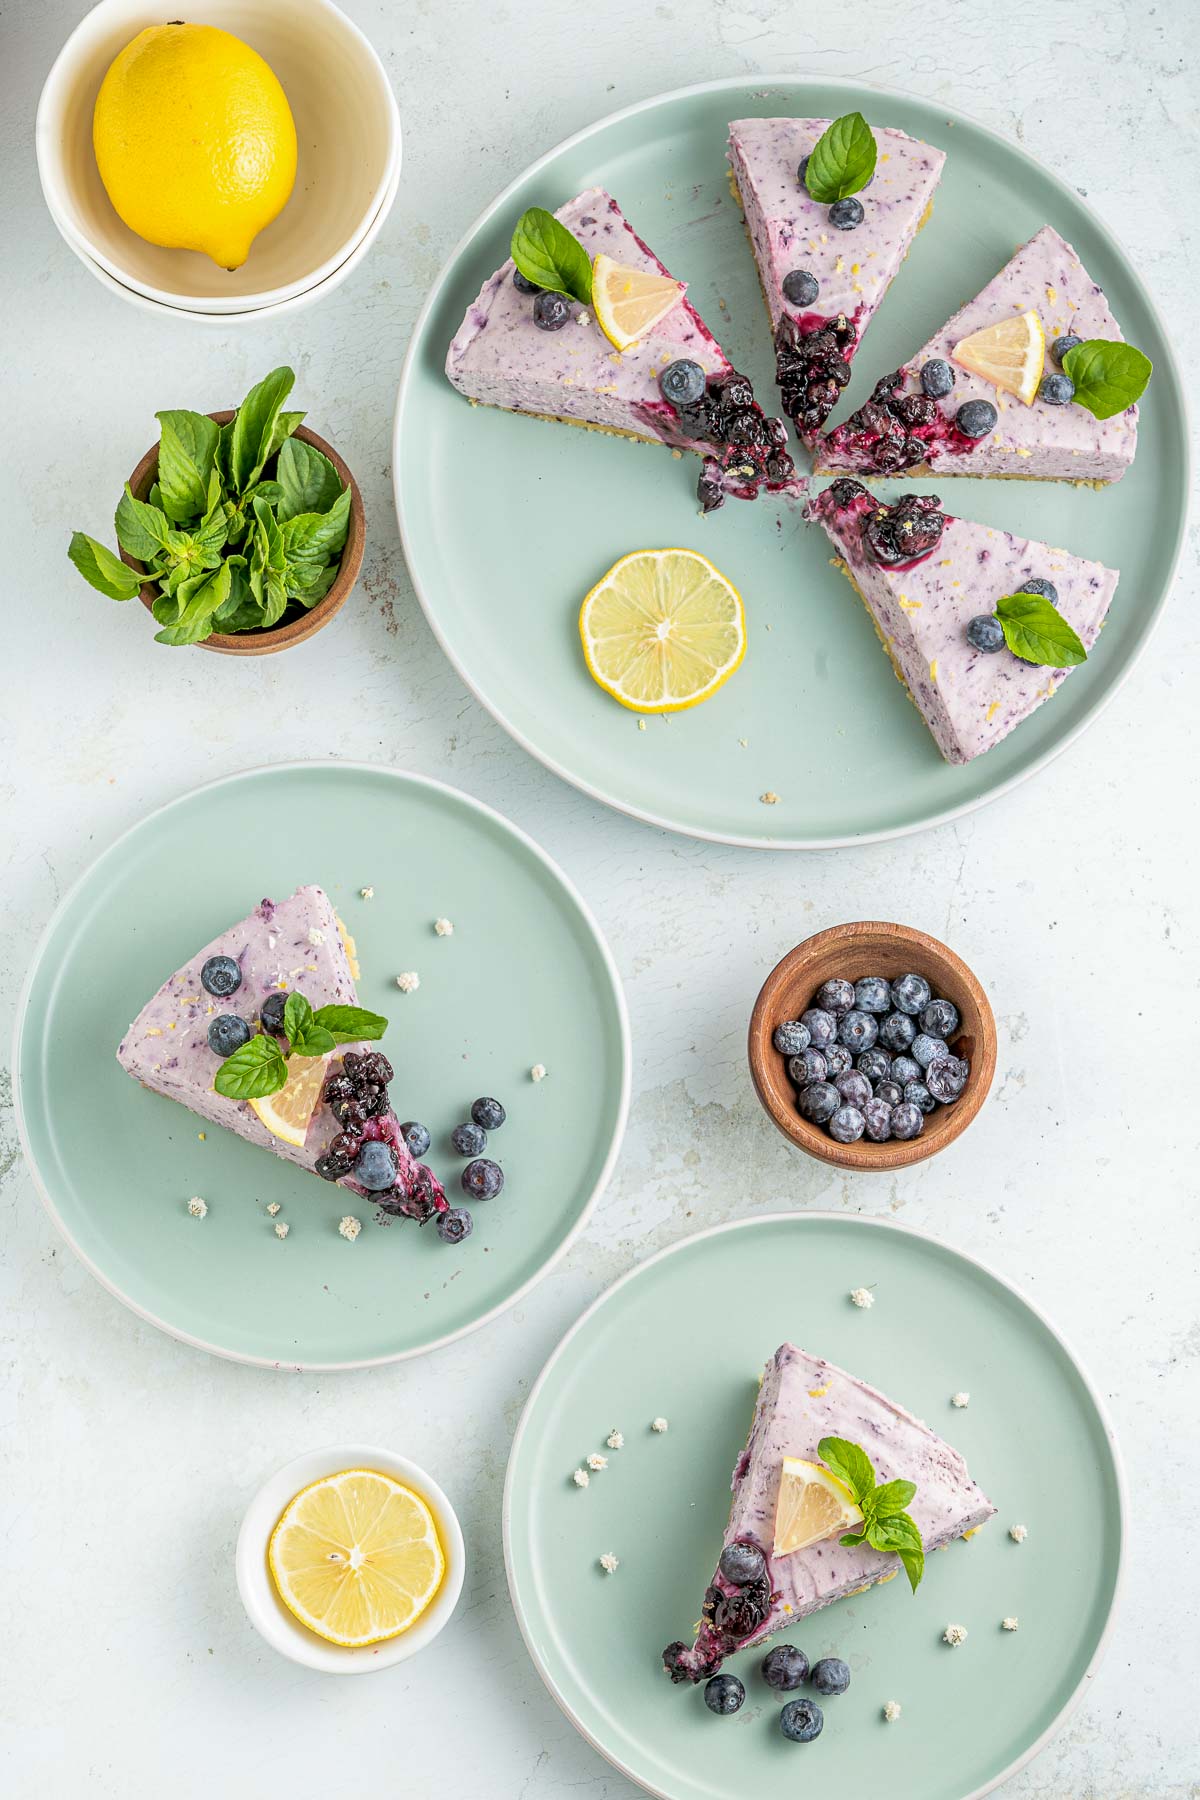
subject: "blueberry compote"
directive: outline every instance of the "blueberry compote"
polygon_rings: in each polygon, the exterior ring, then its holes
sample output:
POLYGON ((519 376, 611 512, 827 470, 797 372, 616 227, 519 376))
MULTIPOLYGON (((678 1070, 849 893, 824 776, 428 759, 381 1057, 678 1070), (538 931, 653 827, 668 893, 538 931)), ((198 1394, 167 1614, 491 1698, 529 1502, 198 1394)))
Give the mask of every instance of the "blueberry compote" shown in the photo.
POLYGON ((896 571, 908 569, 925 560, 939 545, 947 520, 937 495, 906 495, 890 506, 882 504, 862 484, 850 479, 839 479, 831 484, 816 504, 826 511, 853 512, 859 516, 864 547, 872 560, 882 567, 896 571))
POLYGON ((769 1617, 774 1600, 766 1559, 760 1555, 758 1565, 762 1573, 749 1574, 745 1581, 733 1581, 728 1574, 725 1556, 704 1596, 700 1625, 694 1647, 677 1640, 663 1651, 663 1666, 674 1682, 709 1680, 725 1659, 761 1630, 769 1617))
POLYGON ((904 392, 905 370, 898 370, 880 379, 868 401, 828 435, 823 448, 830 462, 840 459, 864 473, 886 475, 913 469, 930 461, 930 453, 968 454, 983 439, 960 432, 953 416, 947 416, 929 394, 904 392))
POLYGON ((680 358, 663 369, 659 377, 660 393, 673 413, 676 428, 681 437, 710 446, 697 486, 698 497, 706 514, 722 505, 728 492, 740 498, 754 498, 763 485, 771 492, 787 488, 795 479, 795 468, 787 449, 787 429, 780 419, 767 417, 755 399, 750 381, 736 372, 706 378, 698 363, 680 358))
POLYGON ((776 375, 784 408, 802 439, 811 442, 826 420, 851 377, 850 362, 859 341, 856 326, 841 313, 831 320, 809 314, 798 320, 784 314, 775 331, 776 375))
MULTIPOLYGON (((440 1183, 428 1168, 413 1158, 392 1107, 387 1086, 395 1074, 388 1059, 380 1050, 348 1051, 326 1081, 323 1096, 339 1127, 315 1162, 315 1172, 330 1182, 342 1181, 363 1193, 388 1217, 410 1218, 422 1224, 448 1210, 448 1202, 440 1183), (395 1177, 390 1187, 373 1172, 368 1186, 358 1180, 355 1169, 366 1145, 382 1145, 395 1177)), ((376 1154, 374 1162, 384 1161, 376 1154)))

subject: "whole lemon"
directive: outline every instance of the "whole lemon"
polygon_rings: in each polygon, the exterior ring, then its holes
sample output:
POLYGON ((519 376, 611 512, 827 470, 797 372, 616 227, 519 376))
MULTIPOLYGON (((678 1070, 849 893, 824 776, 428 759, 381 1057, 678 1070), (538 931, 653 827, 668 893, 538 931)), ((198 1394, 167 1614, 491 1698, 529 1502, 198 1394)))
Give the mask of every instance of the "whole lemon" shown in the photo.
POLYGON ((200 251, 231 271, 244 264, 254 239, 284 208, 294 185, 297 157, 295 126, 285 92, 268 64, 249 46, 222 28, 175 22, 144 29, 114 58, 99 89, 93 117, 93 143, 101 178, 113 206, 126 225, 152 244, 200 251))

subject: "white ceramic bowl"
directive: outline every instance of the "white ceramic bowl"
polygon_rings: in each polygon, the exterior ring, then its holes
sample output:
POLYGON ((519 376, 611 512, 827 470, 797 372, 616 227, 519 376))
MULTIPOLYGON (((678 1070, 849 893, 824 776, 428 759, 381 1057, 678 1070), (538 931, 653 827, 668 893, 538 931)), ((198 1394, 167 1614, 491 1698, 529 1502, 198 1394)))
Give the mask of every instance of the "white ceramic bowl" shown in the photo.
POLYGON ((423 1650, 448 1623, 460 1596, 466 1568, 465 1546, 458 1518, 440 1486, 419 1466, 391 1451, 371 1445, 334 1445, 302 1455, 273 1475, 255 1496, 244 1517, 236 1549, 236 1577, 241 1598, 252 1623, 271 1647, 289 1659, 323 1673, 358 1674, 392 1666, 423 1650), (344 1648, 328 1643, 309 1631, 288 1611, 276 1593, 267 1562, 267 1549, 271 1533, 288 1503, 302 1488, 331 1474, 358 1467, 374 1469, 407 1484, 423 1496, 433 1514, 446 1556, 446 1571, 439 1592, 415 1624, 395 1639, 360 1648, 344 1648))
POLYGON ((401 158, 400 115, 384 68, 365 36, 328 0, 206 0, 203 22, 229 30, 258 50, 280 78, 296 121, 299 163, 293 193, 280 215, 258 236, 242 269, 225 271, 201 253, 153 246, 123 225, 102 186, 92 144, 92 113, 101 81, 114 56, 144 27, 162 22, 162 10, 142 0, 101 0, 72 33, 48 75, 37 110, 36 143, 40 180, 52 217, 71 247, 109 274, 122 288, 184 312, 238 314, 279 304, 314 287, 344 264, 377 217, 389 188, 398 177, 401 158))

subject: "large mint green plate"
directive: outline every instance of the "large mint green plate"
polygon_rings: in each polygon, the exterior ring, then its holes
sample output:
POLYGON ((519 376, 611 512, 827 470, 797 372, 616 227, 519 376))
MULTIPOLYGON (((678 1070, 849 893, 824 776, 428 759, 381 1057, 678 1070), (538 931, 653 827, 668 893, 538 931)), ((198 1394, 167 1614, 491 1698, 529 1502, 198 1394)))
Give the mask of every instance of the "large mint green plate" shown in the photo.
POLYGON ((516 740, 564 778, 606 803, 668 829, 749 845, 814 848, 891 837, 955 817, 1004 792, 1067 747, 1112 696, 1143 648, 1168 591, 1183 535, 1188 487, 1188 433, 1179 379, 1162 324, 1134 266, 1074 189, 1009 141, 942 105, 854 82, 744 76, 670 93, 608 117, 542 157, 478 218, 440 273, 414 331, 397 402, 393 469, 398 511, 409 568, 431 626, 466 684, 516 740), (1017 246, 1047 221, 1068 237, 1105 290, 1128 338, 1149 353, 1157 369, 1142 412, 1137 463, 1121 484, 1099 493, 1058 484, 947 479, 941 497, 952 511, 1116 565, 1122 577, 1102 640, 1085 667, 1004 743, 965 769, 948 767, 893 675, 864 609, 830 565, 827 540, 791 507, 734 503, 701 520, 695 501, 696 458, 467 404, 443 376, 445 350, 482 282, 505 257, 514 221, 527 204, 557 205, 591 184, 605 185, 676 276, 770 410, 775 398, 769 330, 740 216, 726 183, 727 121, 742 115, 836 115, 858 108, 874 123, 899 126, 949 153, 932 215, 869 329, 840 418, 1000 268, 1017 246), (591 682, 581 656, 575 619, 584 593, 623 552, 671 544, 703 550, 738 587, 746 601, 750 648, 741 670, 710 702, 645 728, 591 682))
POLYGON ((1123 1556, 1123 1481, 1110 1426, 1088 1381, 1047 1320, 995 1274, 932 1238, 862 1217, 813 1214, 763 1217, 699 1234, 642 1264, 608 1290, 567 1334, 536 1382, 515 1436, 505 1489, 504 1530, 510 1593, 529 1651, 551 1692, 582 1734, 619 1769, 663 1800, 746 1800, 749 1795, 887 1795, 889 1800, 973 1800, 1001 1782, 1040 1748, 1086 1689, 1109 1633, 1123 1556), (760 1680, 753 1651, 726 1664, 746 1682, 747 1702, 735 1719, 713 1718, 698 1689, 670 1687, 658 1660, 666 1642, 689 1635, 722 1540, 732 1469, 750 1424, 757 1374, 787 1338, 855 1373, 925 1419, 959 1449, 999 1512, 974 1539, 933 1556, 915 1597, 902 1579, 832 1607, 784 1635, 810 1655, 840 1654, 853 1669, 849 1693, 826 1703, 824 1734, 809 1746, 788 1745, 777 1728, 778 1701, 760 1680), (581 1492, 570 1474, 616 1425, 626 1444, 581 1492), (949 1621, 967 1626, 967 1643, 952 1651, 940 1636, 949 1621), (849 1304, 849 1290, 866 1285, 876 1298, 870 1311, 849 1304), (881 1710, 890 1699, 902 1704, 901 1720, 887 1725, 881 1710), (621 1567, 605 1577, 597 1559, 611 1550, 621 1567), (1029 1528, 1020 1547, 1007 1534, 1019 1521, 1029 1528), (956 1390, 970 1392, 966 1411, 949 1405, 956 1390), (648 1429, 657 1414, 670 1422, 665 1437, 648 1429), (1008 1615, 1020 1619, 1016 1635, 1000 1629, 1008 1615))
POLYGON ((628 1106, 629 1029, 618 977, 597 925, 566 877, 531 840, 495 812, 450 787, 407 773, 347 764, 308 763, 254 771, 201 788, 143 820, 100 857, 59 908, 38 949, 19 1011, 15 1063, 17 1116, 23 1145, 46 1206, 74 1249, 103 1284, 144 1318, 198 1347, 247 1362, 314 1368, 355 1366, 413 1355, 463 1334, 514 1302, 560 1256, 587 1219, 616 1158, 628 1106), (509 1117, 491 1145, 508 1178, 500 1200, 475 1207, 475 1233, 457 1250, 409 1224, 378 1227, 367 1204, 212 1126, 128 1078, 114 1054, 129 1021, 170 972, 265 895, 282 896, 311 881, 324 887, 359 945, 361 1002, 390 1018, 383 1046, 397 1070, 392 1092, 401 1116, 424 1120, 435 1136, 429 1160, 454 1195, 461 1166, 446 1138, 480 1093, 501 1097, 509 1117), (364 1220, 357 1242, 342 1240, 336 1226, 346 1212, 364 1220), (415 968, 420 990, 403 996, 393 977, 415 968), (279 1242, 267 1206, 276 1201, 291 1232, 279 1242), (206 1198, 209 1216, 198 1222, 185 1211, 190 1195, 206 1198), (438 939, 431 926, 445 915, 455 934, 438 939), (535 1085, 529 1069, 540 1062, 550 1073, 535 1085))

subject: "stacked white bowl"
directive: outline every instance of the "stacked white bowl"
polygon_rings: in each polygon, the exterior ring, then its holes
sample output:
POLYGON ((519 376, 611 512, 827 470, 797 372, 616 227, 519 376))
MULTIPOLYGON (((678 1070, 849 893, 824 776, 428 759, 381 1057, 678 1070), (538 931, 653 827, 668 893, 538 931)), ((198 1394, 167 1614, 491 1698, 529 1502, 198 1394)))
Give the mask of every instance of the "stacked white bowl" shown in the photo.
POLYGON ((278 217, 256 239, 244 266, 226 271, 200 253, 154 246, 130 230, 115 212, 100 179, 91 138, 95 99, 107 69, 120 50, 145 27, 162 23, 162 9, 138 0, 100 0, 68 39, 47 77, 37 110, 36 143, 41 185, 51 216, 68 245, 100 283, 143 310, 227 324, 233 319, 265 319, 298 309, 325 295, 357 266, 377 236, 397 195, 401 163, 401 126, 395 99, 381 60, 358 28, 329 0, 206 0, 197 22, 222 27, 247 43, 265 59, 284 87, 296 125, 299 158, 293 193, 278 217))

